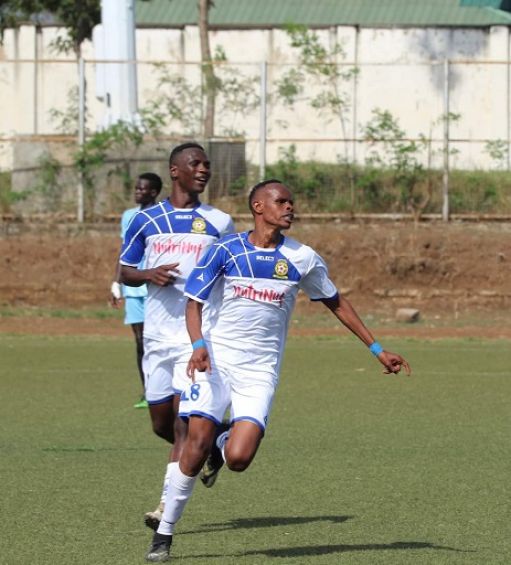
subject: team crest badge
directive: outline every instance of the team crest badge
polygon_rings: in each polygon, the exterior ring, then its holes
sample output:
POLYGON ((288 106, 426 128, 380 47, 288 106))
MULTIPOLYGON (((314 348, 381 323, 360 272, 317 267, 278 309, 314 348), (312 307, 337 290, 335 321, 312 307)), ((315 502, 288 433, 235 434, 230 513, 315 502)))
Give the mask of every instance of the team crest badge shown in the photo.
POLYGON ((288 279, 288 273, 289 269, 287 261, 283 259, 279 259, 275 264, 273 277, 275 278, 282 279, 288 279))
POLYGON ((202 218, 198 217, 193 220, 191 229, 192 233, 199 233, 201 234, 206 232, 206 221, 202 218))

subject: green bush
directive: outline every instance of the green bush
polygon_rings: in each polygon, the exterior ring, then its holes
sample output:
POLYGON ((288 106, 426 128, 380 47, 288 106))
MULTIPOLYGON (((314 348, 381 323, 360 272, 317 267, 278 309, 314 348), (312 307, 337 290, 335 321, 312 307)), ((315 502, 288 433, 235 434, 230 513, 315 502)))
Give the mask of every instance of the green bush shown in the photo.
POLYGON ((511 213, 511 173, 506 171, 452 171, 450 177, 450 199, 451 213, 468 213, 472 212, 487 213, 511 213))
POLYGON ((28 190, 21 192, 12 192, 12 173, 9 171, 0 172, 0 213, 5 214, 12 212, 12 205, 17 202, 25 200, 30 196, 31 192, 28 190))
MULTIPOLYGON (((300 212, 341 212, 352 211, 356 213, 406 213, 410 211, 410 198, 426 202, 423 213, 440 213, 442 208, 442 170, 425 170, 417 181, 413 193, 403 191, 394 170, 369 166, 353 166, 342 163, 335 164, 321 163, 314 161, 298 161, 295 149, 292 145, 289 150, 285 151, 277 162, 267 167, 266 178, 274 177, 280 179, 295 192, 300 212)), ((455 170, 450 172, 449 187, 451 213, 490 213, 511 214, 511 172, 503 171, 477 171, 455 170)))
POLYGON ((351 209, 349 175, 350 177, 350 165, 321 163, 314 161, 299 162, 296 155, 296 148, 293 144, 289 149, 282 152, 282 156, 276 163, 267 166, 265 178, 277 178, 293 189, 298 201, 300 210, 304 212, 346 210, 351 209))

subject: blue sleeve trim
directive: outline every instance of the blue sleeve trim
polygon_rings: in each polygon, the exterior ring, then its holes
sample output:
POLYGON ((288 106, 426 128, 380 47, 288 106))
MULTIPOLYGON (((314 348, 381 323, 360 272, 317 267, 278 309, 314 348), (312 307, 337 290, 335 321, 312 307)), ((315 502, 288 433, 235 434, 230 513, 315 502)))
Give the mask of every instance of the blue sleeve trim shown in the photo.
POLYGON ((320 301, 328 299, 333 299, 339 297, 339 292, 336 292, 335 294, 330 297, 315 298, 311 298, 310 301, 320 301))
POLYGON ((196 296, 186 292, 184 292, 184 296, 194 301, 198 302, 202 304, 205 304, 207 300, 204 300, 196 296))

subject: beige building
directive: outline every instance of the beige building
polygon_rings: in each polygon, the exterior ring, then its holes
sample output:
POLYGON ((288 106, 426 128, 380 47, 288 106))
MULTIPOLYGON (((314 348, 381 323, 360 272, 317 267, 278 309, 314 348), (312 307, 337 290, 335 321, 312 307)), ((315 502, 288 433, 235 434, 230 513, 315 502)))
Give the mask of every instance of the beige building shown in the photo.
MULTIPOLYGON (((506 156, 497 163, 488 153, 488 141, 497 142, 506 153, 511 138, 510 15, 505 0, 432 0, 426 3, 415 0, 392 0, 384 11, 379 3, 364 0, 315 1, 313 10, 308 0, 217 0, 210 14, 212 51, 223 51, 227 62, 216 67, 221 77, 236 77, 239 94, 221 92, 218 97, 215 135, 220 138, 244 137, 249 162, 259 163, 263 137, 266 159, 273 160, 293 143, 299 157, 331 161, 339 159, 362 162, 370 150, 363 140, 363 131, 375 108, 391 111, 408 138, 419 139, 421 135, 433 139, 433 159, 440 163, 446 134, 442 118, 448 111, 459 118, 449 123, 449 149, 453 152, 451 166, 464 168, 508 165, 506 156), (357 72, 337 81, 336 90, 343 99, 342 111, 336 114, 311 107, 311 100, 325 89, 314 76, 305 74, 304 89, 293 106, 286 106, 278 95, 279 81, 299 62, 300 50, 293 47, 284 25, 290 21, 312 28, 327 52, 341 45, 342 51, 334 59, 345 73, 356 68, 357 72), (267 98, 264 124, 259 103, 265 94, 267 98), (260 79, 266 68, 266 82, 260 79)), ((0 52, 0 99, 3 111, 0 117, 0 166, 5 169, 14 166, 14 140, 20 136, 76 135, 72 127, 62 132, 62 117, 77 103, 78 69, 74 58, 53 52, 52 43, 62 30, 53 26, 38 28, 26 24, 15 31, 7 30, 0 52)), ((164 94, 186 117, 167 119, 166 134, 200 136, 202 107, 196 96, 200 83, 200 49, 195 2, 185 0, 137 2, 136 46, 139 108, 144 109, 164 94)), ((97 54, 92 41, 83 45, 86 85, 87 124, 90 130, 102 125, 106 101, 96 98, 97 54)))

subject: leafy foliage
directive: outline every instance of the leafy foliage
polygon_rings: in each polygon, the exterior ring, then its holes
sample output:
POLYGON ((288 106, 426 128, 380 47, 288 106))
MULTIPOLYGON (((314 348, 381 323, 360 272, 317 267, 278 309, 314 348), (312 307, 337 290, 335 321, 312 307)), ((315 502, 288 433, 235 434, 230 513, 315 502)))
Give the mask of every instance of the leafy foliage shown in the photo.
POLYGON ((49 154, 45 154, 40 158, 38 163, 39 167, 39 173, 36 185, 32 188, 31 192, 38 193, 42 195, 45 201, 46 208, 51 212, 55 212, 59 211, 62 197, 62 192, 63 188, 59 182, 59 176, 62 169, 62 165, 59 161, 49 154))
POLYGON ((292 145, 286 149, 281 149, 279 160, 275 163, 267 166, 267 176, 279 179, 287 185, 299 196, 300 208, 304 211, 346 209, 348 205, 341 191, 337 190, 344 181, 348 185, 348 166, 341 164, 327 164, 314 161, 300 162, 297 155, 296 146, 292 145))
POLYGON ((425 169, 420 161, 421 153, 432 150, 430 140, 423 135, 420 143, 407 139, 405 131, 401 129, 397 120, 389 111, 376 108, 372 112, 372 119, 363 127, 364 139, 370 143, 370 153, 366 160, 367 168, 363 175, 357 180, 365 197, 374 202, 378 195, 377 169, 386 170, 392 174, 394 182, 400 191, 400 203, 405 209, 414 214, 417 220, 432 198, 431 170, 425 169))
POLYGON ((287 27, 287 31, 292 47, 298 49, 298 66, 290 69, 276 82, 276 90, 277 98, 281 100, 285 106, 292 106, 299 101, 307 101, 312 108, 327 121, 338 120, 344 137, 346 137, 346 113, 349 108, 349 95, 342 89, 343 83, 353 78, 357 71, 354 67, 347 67, 341 63, 346 56, 342 44, 336 42, 328 49, 321 43, 319 35, 315 32, 302 25, 292 25, 287 27), (309 84, 315 84, 314 94, 310 94, 309 84))
MULTIPOLYGON (((73 163, 79 173, 83 183, 87 200, 86 208, 91 215, 94 209, 94 202, 96 197, 95 182, 97 173, 106 163, 109 155, 114 153, 125 154, 132 148, 138 147, 143 143, 145 131, 143 125, 139 127, 123 122, 118 122, 105 129, 92 134, 73 156, 73 163)), ((120 176, 124 185, 132 181, 126 177, 126 170, 122 163, 109 172, 120 176)))
MULTIPOLYGON (((141 113, 148 119, 155 116, 161 123, 174 124, 178 129, 173 133, 193 137, 201 134, 203 117, 202 106, 205 89, 210 88, 203 84, 198 84, 184 75, 173 73, 167 65, 158 63, 152 66, 157 74, 157 91, 146 108, 141 113)), ((219 134, 224 136, 241 137, 245 134, 244 130, 238 128, 239 119, 259 106, 260 100, 256 87, 258 78, 253 75, 245 75, 227 64, 225 54, 222 50, 217 50, 215 57, 216 69, 215 73, 216 81, 214 86, 217 109, 223 116, 229 116, 229 121, 224 119, 219 134)))
POLYGON ((77 135, 78 131, 79 111, 79 100, 78 87, 76 86, 69 90, 66 96, 66 104, 62 109, 56 108, 50 108, 49 112, 50 120, 54 123, 56 128, 60 133, 68 135, 77 135))
POLYGON ((509 153, 509 149, 508 142, 504 140, 488 140, 485 145, 484 150, 487 153, 494 163, 499 169, 503 169, 506 167, 509 153))
POLYGON ((68 51, 73 50, 78 56, 83 40, 92 38, 92 28, 100 22, 101 15, 100 0, 5 0, 0 5, 0 31, 3 35, 4 30, 9 27, 17 27, 21 22, 29 20, 38 22, 43 14, 51 14, 59 24, 66 28, 66 37, 58 38, 54 44, 55 48, 60 51, 68 51))

